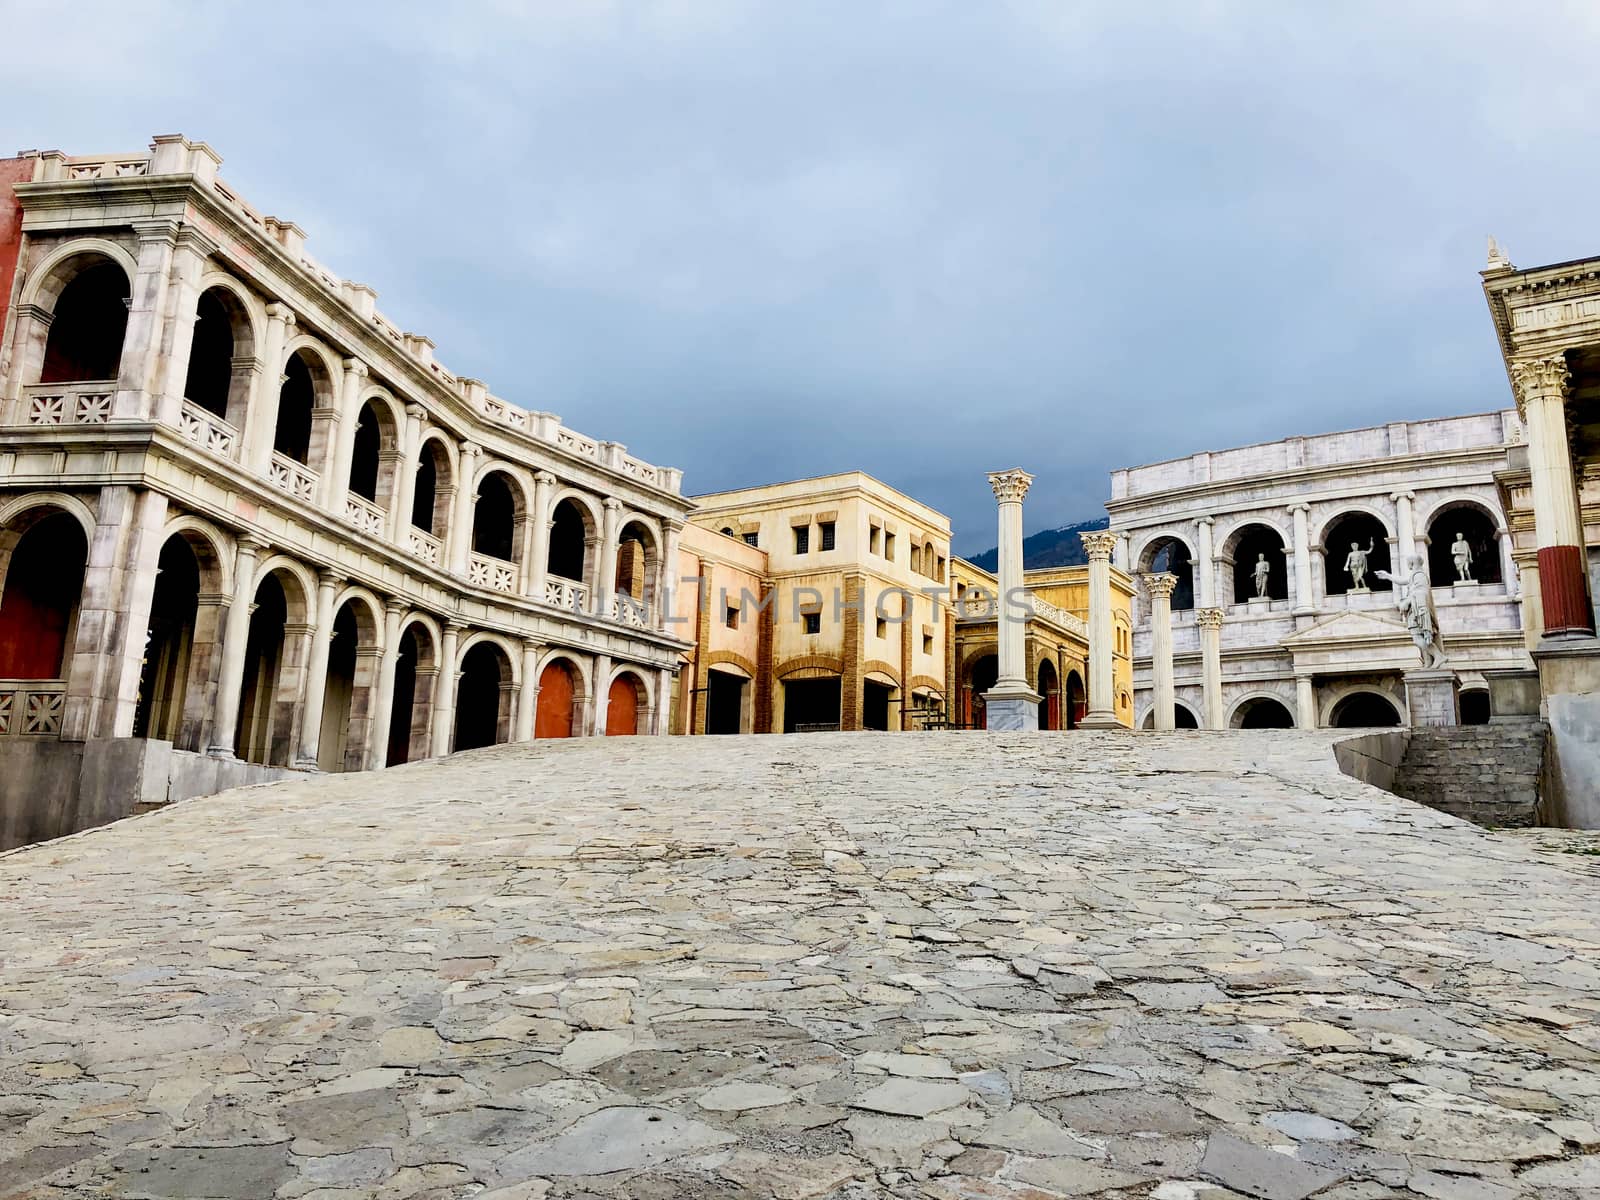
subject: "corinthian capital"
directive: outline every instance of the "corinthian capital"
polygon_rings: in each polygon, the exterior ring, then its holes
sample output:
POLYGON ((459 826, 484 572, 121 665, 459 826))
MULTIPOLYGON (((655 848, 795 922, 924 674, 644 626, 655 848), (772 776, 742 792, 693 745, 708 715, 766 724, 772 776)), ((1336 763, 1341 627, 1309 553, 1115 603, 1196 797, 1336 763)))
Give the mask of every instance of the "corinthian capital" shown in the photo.
POLYGON ((1110 531, 1080 533, 1080 539, 1090 562, 1109 562, 1115 549, 1119 535, 1110 531))
POLYGON ((1570 371, 1563 353, 1545 357, 1515 359, 1509 364, 1519 415, 1526 420, 1526 406, 1530 399, 1552 395, 1564 397, 1570 378, 1570 371))
POLYGON ((1196 610, 1196 622, 1200 627, 1205 628, 1221 629, 1224 619, 1224 610, 1220 608, 1202 608, 1196 610))
POLYGON ((1019 468, 1007 471, 989 474, 988 478, 996 499, 1001 503, 1013 502, 1022 503, 1033 481, 1033 476, 1019 468))
POLYGON ((1178 580, 1176 575, 1169 573, 1156 573, 1143 576, 1144 581, 1152 597, 1160 599, 1170 599, 1178 580))

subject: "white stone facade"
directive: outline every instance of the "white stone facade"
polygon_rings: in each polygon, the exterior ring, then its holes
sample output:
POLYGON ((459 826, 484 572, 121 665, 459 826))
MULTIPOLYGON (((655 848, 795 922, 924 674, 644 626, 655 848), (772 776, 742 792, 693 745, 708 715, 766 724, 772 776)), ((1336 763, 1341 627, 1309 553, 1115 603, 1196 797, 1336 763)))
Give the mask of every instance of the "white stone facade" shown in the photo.
POLYGON ((0 681, 0 711, 17 705, 38 716, 30 729, 0 714, 0 739, 26 734, 73 741, 151 735, 185 750, 278 765, 354 769, 543 733, 661 732, 671 677, 686 645, 668 621, 677 536, 688 510, 678 470, 654 466, 564 426, 555 414, 522 410, 435 362, 428 338, 399 330, 376 310, 371 288, 342 279, 307 255, 297 226, 255 213, 217 177, 218 159, 206 145, 158 137, 148 153, 86 159, 30 151, 12 162, 22 226, 0 348, 0 567, 11 637, 41 602, 5 571, 27 549, 27 530, 62 514, 81 529, 83 584, 71 594, 59 669, 48 678, 0 681), (191 571, 198 577, 170 614, 158 581, 191 571), (537 694, 553 665, 562 677, 547 713, 537 694))
POLYGON ((1136 727, 1153 725, 1152 602, 1142 577, 1163 571, 1181 576, 1171 602, 1177 724, 1205 727, 1403 723, 1407 720, 1405 674, 1420 669, 1421 659, 1396 611, 1393 592, 1377 571, 1397 572, 1413 553, 1428 562, 1446 660, 1464 697, 1464 720, 1487 719, 1487 672, 1529 670, 1516 571, 1495 478, 1523 433, 1514 410, 1300 437, 1113 471, 1110 528, 1122 539, 1117 560, 1134 574, 1136 727), (1459 533, 1472 545, 1471 582, 1459 582, 1450 550, 1459 533), (1220 625, 1220 647, 1208 704, 1205 636, 1220 625), (1367 554, 1366 591, 1351 588, 1351 543, 1367 554))

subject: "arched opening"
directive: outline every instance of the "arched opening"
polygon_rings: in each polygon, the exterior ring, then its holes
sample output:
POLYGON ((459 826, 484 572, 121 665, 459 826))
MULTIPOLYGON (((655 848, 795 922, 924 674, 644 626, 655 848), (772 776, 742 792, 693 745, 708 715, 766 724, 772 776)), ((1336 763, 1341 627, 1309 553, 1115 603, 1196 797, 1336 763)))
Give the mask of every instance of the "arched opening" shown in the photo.
POLYGON ((1390 590, 1391 584, 1377 576, 1378 571, 1392 571, 1387 529, 1376 517, 1361 511, 1340 515, 1327 527, 1324 537, 1325 595, 1336 595, 1358 590, 1357 579, 1364 590, 1390 590))
POLYGON ((183 719, 194 641, 200 584, 200 565, 187 540, 181 534, 170 537, 161 549, 152 600, 133 736, 178 742, 183 719))
POLYGON ((1333 707, 1328 725, 1338 728, 1377 728, 1398 726, 1402 723, 1399 711, 1393 702, 1379 693, 1370 691, 1357 691, 1344 696, 1333 707))
POLYGON ((974 728, 986 729, 986 693, 993 688, 998 678, 998 660, 996 655, 988 654, 975 659, 969 668, 968 709, 964 723, 974 728))
POLYGON ((885 731, 890 730, 891 712, 898 698, 899 687, 892 681, 868 676, 863 682, 863 700, 861 720, 861 727, 866 730, 885 731))
MULTIPOLYGON (((290 647, 285 632, 290 620, 290 597, 282 584, 282 572, 270 572, 258 585, 248 628, 245 665, 235 743, 239 757, 252 762, 285 766, 289 765, 293 748, 294 708, 298 698, 298 646, 290 647)), ((296 597, 296 605, 303 616, 303 597, 296 597)))
POLYGON ((655 576, 658 565, 655 540, 650 530, 637 521, 628 523, 620 530, 617 557, 616 596, 631 602, 631 614, 642 620, 654 600, 655 576))
POLYGON ((1294 718, 1287 706, 1278 700, 1268 697, 1259 697, 1245 702, 1235 711, 1232 723, 1235 728, 1248 729, 1290 729, 1295 727, 1294 718))
POLYGON ((1067 730, 1077 728, 1086 712, 1086 695, 1082 678, 1076 670, 1069 670, 1065 690, 1065 717, 1067 730))
POLYGON ((241 426, 246 386, 236 385, 234 358, 250 348, 236 346, 236 328, 247 336, 248 324, 238 300, 224 289, 214 288, 203 292, 199 299, 183 396, 190 402, 237 427, 241 426))
POLYGON ((553 509, 547 565, 548 574, 582 582, 586 577, 586 542, 589 528, 580 507, 571 499, 563 499, 553 509))
POLYGON ((474 512, 472 546, 475 553, 506 561, 515 561, 517 557, 515 539, 518 511, 516 495, 508 478, 502 472, 494 471, 487 474, 480 482, 474 512))
POLYGON ((73 275, 57 297, 46 339, 40 382, 49 384, 88 381, 114 381, 118 375, 128 315, 129 283, 120 265, 96 256, 73 275))
POLYGON ((70 514, 56 510, 36 510, 0 536, 0 550, 7 550, 4 572, 4 588, 0 595, 0 678, 15 680, 56 680, 65 678, 70 646, 75 630, 86 564, 87 542, 81 524, 70 514))
POLYGON ((463 657, 456 701, 454 750, 460 751, 508 742, 510 729, 511 666, 504 652, 495 642, 483 641, 472 646, 463 657))
POLYGON ((747 709, 750 681, 747 677, 729 670, 712 668, 707 672, 706 713, 705 730, 706 734, 739 734, 747 729, 747 709))
POLYGON ((785 733, 831 732, 840 729, 842 685, 840 675, 818 668, 804 671, 783 680, 783 727, 785 733))
POLYGON ((642 684, 633 674, 624 672, 613 679, 608 690, 605 730, 606 736, 631 736, 637 734, 640 728, 640 712, 645 694, 642 684))
POLYGON ((428 757, 432 719, 432 686, 437 670, 432 638, 424 626, 414 622, 404 629, 400 637, 392 698, 386 764, 392 766, 428 757))
POLYGON ((1059 730, 1061 726, 1061 701, 1058 672, 1051 660, 1045 659, 1039 663, 1036 690, 1041 694, 1038 723, 1041 730, 1059 730))
POLYGON ((454 494, 450 461, 443 445, 436 438, 431 438, 421 447, 411 503, 411 521, 413 526, 426 532, 436 539, 443 539, 447 533, 452 499, 454 494))
POLYGON ((1459 582, 1500 583, 1503 578, 1496 523, 1485 511, 1475 505, 1464 503, 1448 506, 1433 517, 1428 528, 1428 553, 1430 581, 1434 587, 1449 587, 1459 582))
POLYGON ((309 464, 313 419, 321 367, 315 371, 303 353, 297 353, 289 359, 284 371, 284 381, 281 385, 274 438, 274 451, 302 464, 309 464))
POLYGON ((1488 725, 1492 715, 1491 709, 1490 692, 1485 688, 1470 689, 1459 692, 1459 715, 1461 725, 1488 725))
POLYGON ((376 504, 379 494, 379 478, 382 464, 381 459, 384 441, 377 412, 370 401, 362 405, 353 436, 351 465, 348 491, 376 504))
POLYGON ((576 726, 578 713, 576 672, 567 662, 558 659, 547 664, 541 672, 536 710, 535 738, 565 738, 575 736, 579 732, 576 726))
MULTIPOLYGON (((1199 728, 1198 717, 1188 706, 1181 702, 1175 702, 1173 709, 1174 720, 1173 724, 1175 730, 1195 730, 1199 728)), ((1155 714, 1153 709, 1145 714, 1141 727, 1146 730, 1155 730, 1155 714)))
POLYGON ((1282 536, 1268 525, 1250 524, 1241 528, 1229 539, 1227 553, 1232 559, 1232 603, 1241 604, 1253 599, 1286 600, 1288 596, 1288 572, 1282 536))
MULTIPOLYGON (((1170 606, 1173 611, 1190 610, 1194 608, 1195 598, 1192 556, 1186 544, 1180 539, 1173 537, 1159 537, 1144 549, 1141 573, 1170 573, 1178 579, 1171 596, 1170 606)), ((1147 597, 1144 602, 1148 607, 1149 601, 1147 597)))
POLYGON ((366 765, 379 654, 376 619, 365 603, 348 599, 336 612, 332 631, 318 745, 318 766, 328 772, 363 770, 366 765))

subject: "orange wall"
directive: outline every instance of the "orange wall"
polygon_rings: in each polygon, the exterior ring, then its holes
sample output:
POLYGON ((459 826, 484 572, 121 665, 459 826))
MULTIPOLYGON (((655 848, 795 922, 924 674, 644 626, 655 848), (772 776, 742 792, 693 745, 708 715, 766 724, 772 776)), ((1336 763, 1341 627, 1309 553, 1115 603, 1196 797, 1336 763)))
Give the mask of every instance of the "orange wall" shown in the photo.
POLYGON ((32 181, 36 159, 31 158, 0 159, 0 331, 4 330, 12 294, 21 237, 22 210, 11 184, 32 181))

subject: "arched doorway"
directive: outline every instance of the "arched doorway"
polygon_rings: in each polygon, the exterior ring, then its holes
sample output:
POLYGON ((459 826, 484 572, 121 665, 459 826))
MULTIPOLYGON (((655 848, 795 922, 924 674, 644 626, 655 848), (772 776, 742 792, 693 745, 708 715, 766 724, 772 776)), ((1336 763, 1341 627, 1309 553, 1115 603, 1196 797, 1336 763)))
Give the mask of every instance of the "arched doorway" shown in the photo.
POLYGON ((249 370, 235 366, 237 360, 246 360, 254 354, 254 341, 248 316, 238 298, 226 288, 216 287, 203 292, 199 299, 184 390, 185 399, 240 430, 244 428, 252 376, 249 370))
POLYGON ((456 702, 454 750, 461 751, 509 741, 510 729, 511 665, 504 651, 495 642, 481 641, 470 647, 462 658, 456 702))
POLYGON ((1382 522, 1370 514, 1358 511, 1341 514, 1327 526, 1324 535, 1324 559, 1325 595, 1344 594, 1352 590, 1351 555, 1358 553, 1367 555, 1363 586, 1368 590, 1390 590, 1391 584, 1377 576, 1378 571, 1392 572, 1388 533, 1382 522))
POLYGON ((479 482, 473 520, 472 547, 475 553, 508 562, 514 561, 516 550, 515 532, 518 519, 518 496, 504 472, 492 471, 479 482))
POLYGON ((200 566, 193 550, 181 533, 170 537, 162 547, 152 599, 133 735, 178 743, 185 709, 200 589, 200 566))
POLYGON ((1295 727, 1293 715, 1285 704, 1276 699, 1268 697, 1259 697, 1243 702, 1235 712, 1232 723, 1235 728, 1248 729, 1290 729, 1295 727))
POLYGON ((442 442, 436 438, 428 438, 420 449, 411 502, 411 524, 441 544, 448 533, 451 506, 455 491, 450 458, 442 442))
POLYGON ((585 514, 578 504, 570 499, 564 499, 555 505, 552 513, 547 568, 549 574, 569 581, 584 582, 587 577, 586 541, 589 535, 588 524, 585 514))
POLYGON ((608 690, 605 730, 606 736, 630 736, 638 733, 640 726, 640 711, 645 693, 642 683, 631 673, 625 672, 618 675, 611 683, 608 690))
POLYGON ((535 738, 565 738, 577 735, 576 722, 578 713, 577 698, 577 679, 575 669, 564 660, 557 659, 546 665, 541 672, 536 710, 535 738))
POLYGON ((389 452, 396 443, 397 434, 387 409, 379 402, 369 399, 362 405, 353 436, 348 492, 385 511, 393 488, 393 466, 389 452))
POLYGON ((1065 690, 1065 706, 1066 728, 1071 730, 1077 728, 1086 712, 1086 695, 1082 678, 1076 670, 1069 670, 1065 690))
POLYGON ((432 636, 422 623, 412 621, 401 632, 396 662, 386 761, 387 765, 393 766, 428 757, 432 716, 433 681, 437 674, 436 658, 432 636))
POLYGON ((1232 603, 1241 604, 1258 597, 1257 577, 1259 572, 1265 585, 1264 598, 1272 600, 1286 600, 1288 596, 1287 562, 1282 534, 1265 524, 1253 523, 1243 526, 1231 535, 1225 548, 1225 557, 1231 557, 1232 603))
POLYGON ((74 516, 56 509, 33 509, 0 534, 0 551, 4 556, 4 585, 0 595, 0 680, 57 680, 66 678, 79 609, 87 554, 87 540, 82 526, 74 516))
POLYGON ((1378 728, 1399 726, 1402 722, 1398 708, 1390 699, 1375 691, 1356 691, 1345 696, 1336 703, 1330 713, 1329 725, 1338 728, 1378 728))
POLYGON ((310 465, 311 459, 314 413, 318 396, 332 396, 332 383, 320 361, 302 351, 291 356, 284 370, 284 380, 280 388, 274 439, 274 451, 302 465, 310 465))
POLYGON ((116 380, 120 367, 120 358, 126 331, 130 290, 128 279, 118 264, 100 256, 86 256, 82 265, 63 287, 55 302, 45 342, 40 384, 116 380))
POLYGON ((281 571, 270 571, 258 584, 248 629, 245 665, 235 743, 239 757, 255 763, 289 766, 294 747, 295 711, 299 696, 300 646, 287 643, 286 630, 292 619, 298 624, 305 620, 305 599, 290 576, 281 571))
POLYGON ((656 572, 658 564, 655 539, 651 530, 638 521, 629 521, 619 532, 616 571, 616 595, 619 601, 617 616, 636 624, 643 624, 654 598, 656 572))
POLYGON ((1059 676, 1054 664, 1047 658, 1039 663, 1036 689, 1041 695, 1039 706, 1039 729, 1044 730, 1059 730, 1061 726, 1061 700, 1059 682, 1059 676))
POLYGON ((318 766, 328 772, 365 770, 370 738, 379 656, 376 616, 364 601, 349 599, 338 608, 333 625, 318 745, 318 766))
MULTIPOLYGON (((1200 727, 1196 713, 1181 701, 1174 703, 1174 719, 1173 726, 1175 730, 1195 730, 1200 727)), ((1142 728, 1146 730, 1153 730, 1155 726, 1155 714, 1153 710, 1146 713, 1142 723, 1142 728)))
POLYGON ((1448 505, 1432 517, 1428 529, 1428 556, 1430 581, 1434 587, 1449 587, 1461 581, 1493 584, 1502 582, 1501 560, 1496 521, 1476 504, 1460 502, 1448 505), (1455 564, 1459 542, 1467 567, 1466 579, 1462 580, 1455 564))
POLYGON ((978 729, 986 729, 986 709, 985 694, 993 688, 998 678, 998 660, 995 654, 986 654, 973 661, 968 672, 968 712, 965 724, 978 729))
MULTIPOLYGON (((1194 569, 1192 552, 1184 541, 1171 535, 1157 538, 1148 545, 1141 556, 1141 574, 1170 573, 1178 579, 1171 596, 1170 605, 1171 611, 1190 610, 1195 606, 1194 569)), ((1148 610, 1149 601, 1147 596, 1143 601, 1148 610)))

